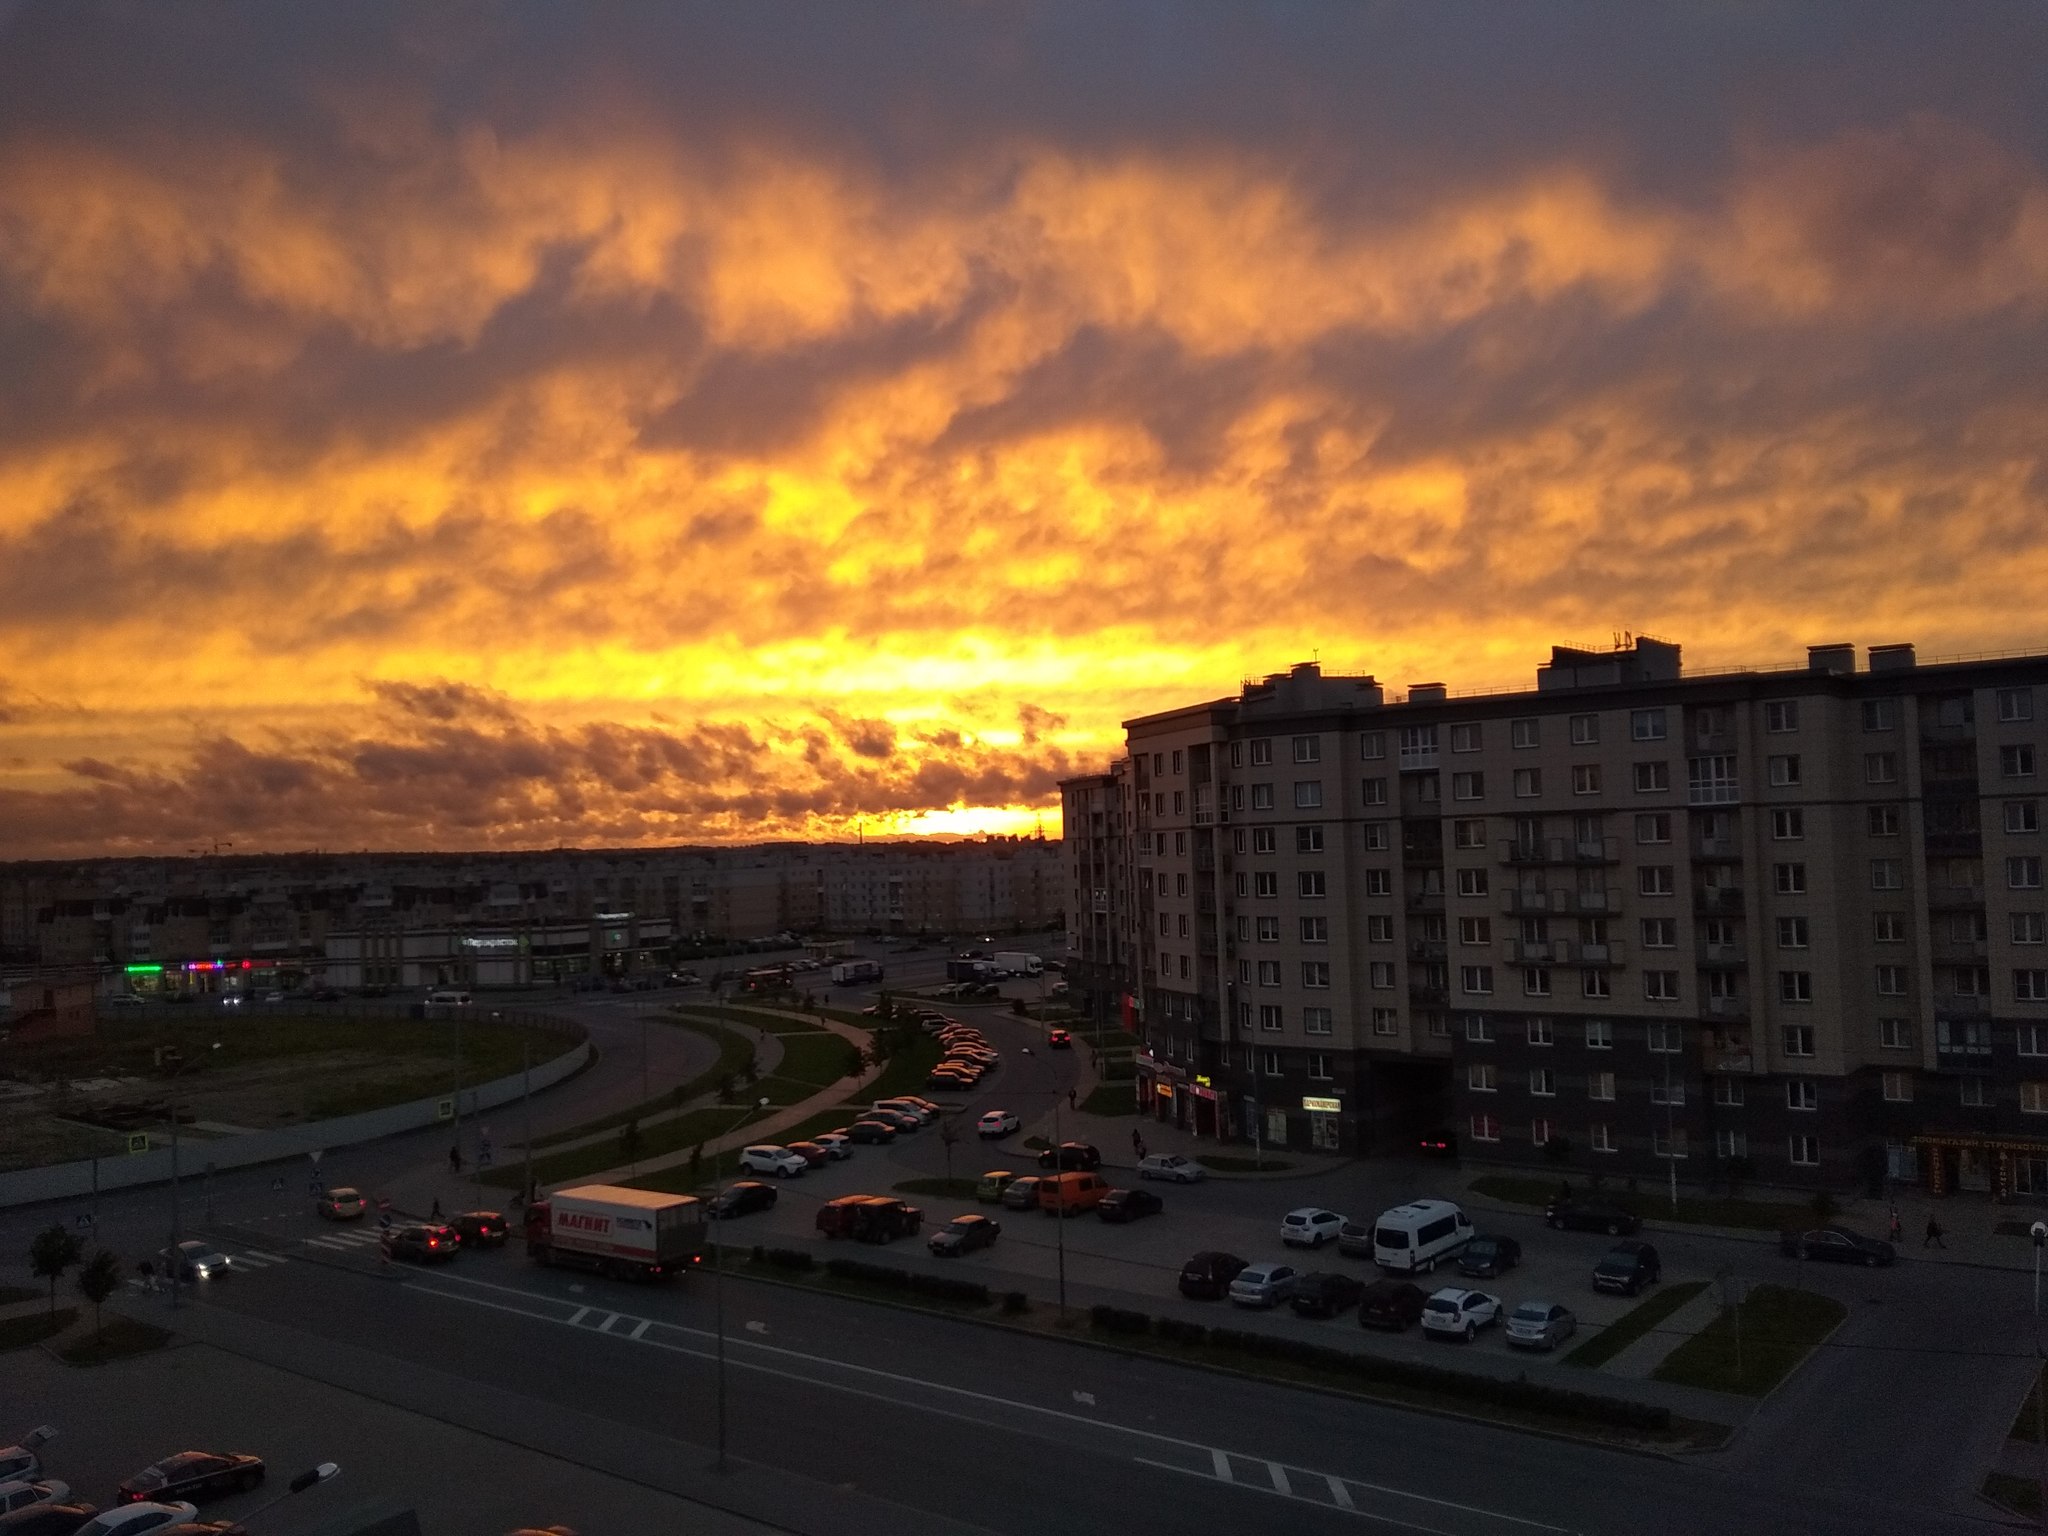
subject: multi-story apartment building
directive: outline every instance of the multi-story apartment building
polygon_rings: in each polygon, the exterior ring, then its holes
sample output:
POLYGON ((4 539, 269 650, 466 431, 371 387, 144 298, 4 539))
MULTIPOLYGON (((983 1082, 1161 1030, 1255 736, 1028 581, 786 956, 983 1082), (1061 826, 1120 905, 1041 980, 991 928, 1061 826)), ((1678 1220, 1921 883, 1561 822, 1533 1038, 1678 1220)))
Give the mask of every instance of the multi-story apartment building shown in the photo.
POLYGON ((1068 858, 1068 886, 1064 902, 1069 937, 1066 974, 1074 1004, 1091 1020, 1117 1019, 1134 1003, 1136 920, 1132 884, 1133 761, 1124 757, 1103 773, 1063 781, 1063 842, 1068 858))
MULTIPOLYGON (((1237 697, 1127 722, 1129 844, 1112 853, 1095 834, 1070 852, 1069 950, 1104 956, 1103 927, 1082 900, 1081 870, 1120 856, 1133 894, 1134 941, 1112 986, 1137 997, 1149 1102, 1193 1128, 1321 1147, 1387 1147, 1447 1127, 1473 1156, 1654 1177, 1746 1176, 1777 1183, 1844 1186, 1881 1179, 2048 1196, 2048 939, 2040 809, 2047 655, 1919 666, 1911 646, 1874 647, 1861 671, 1853 646, 1812 647, 1806 668, 1684 678, 1677 646, 1642 638, 1611 652, 1557 648, 1531 691, 1454 697, 1433 683, 1391 697, 1372 677, 1326 677, 1312 664, 1247 685, 1237 697)), ((1097 776, 1068 782, 1070 829, 1078 797, 1111 793, 1097 776)))

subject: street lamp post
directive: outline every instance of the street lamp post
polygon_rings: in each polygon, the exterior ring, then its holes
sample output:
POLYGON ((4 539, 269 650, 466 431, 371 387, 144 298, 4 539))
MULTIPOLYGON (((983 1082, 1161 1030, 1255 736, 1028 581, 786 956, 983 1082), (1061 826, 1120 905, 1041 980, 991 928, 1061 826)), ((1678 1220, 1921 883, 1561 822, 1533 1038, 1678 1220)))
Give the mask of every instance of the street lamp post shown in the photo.
MULTIPOLYGON (((1058 1291, 1058 1302, 1063 1322, 1067 1312, 1067 1294, 1064 1237, 1067 1221, 1064 1205, 1059 1203, 1054 1209, 1057 1221, 1056 1235, 1058 1291)), ((1045 1067, 1051 1082, 1055 1137, 1054 1174, 1060 1173, 1058 1149, 1064 1144, 1059 1107, 1061 1095, 1052 1063, 1038 1057, 1045 1067)), ((1036 1057, 1036 1053, 1029 1047, 1021 1047, 1022 1054, 1036 1057)))
MULTIPOLYGON (((715 1470, 721 1473, 729 1471, 727 1452, 728 1435, 727 1412, 727 1383, 722 1268, 722 1245, 714 1240, 711 1244, 713 1261, 716 1353, 716 1455, 715 1470)), ((742 1107, 742 1119, 756 1110, 768 1107, 770 1099, 764 1096, 757 1099, 753 1105, 742 1107)))

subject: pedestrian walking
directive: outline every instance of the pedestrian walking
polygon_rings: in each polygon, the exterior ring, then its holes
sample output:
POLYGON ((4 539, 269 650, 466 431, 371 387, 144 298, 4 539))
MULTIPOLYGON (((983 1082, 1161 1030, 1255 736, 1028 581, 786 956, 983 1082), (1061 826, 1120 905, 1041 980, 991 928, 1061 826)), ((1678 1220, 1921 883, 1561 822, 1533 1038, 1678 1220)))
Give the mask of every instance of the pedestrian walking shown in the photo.
POLYGON ((1132 1134, 1132 1142, 1135 1156, 1141 1163, 1146 1156, 1146 1147, 1143 1137, 1138 1131, 1134 1130, 1132 1134))
POLYGON ((1902 1242, 1903 1225, 1897 1208, 1894 1204, 1890 1209, 1889 1222, 1889 1239, 1896 1246, 1902 1242))
POLYGON ((1923 1249, 1929 1246, 1939 1247, 1945 1250, 1944 1233, 1934 1216, 1930 1215, 1927 1221, 1923 1241, 1923 1249))
POLYGON ((437 1195, 433 1200, 431 1210, 431 1219, 437 1222, 441 1220, 443 1215, 441 1205, 437 1195))
POLYGON ((462 1168, 462 1159, 459 1144, 450 1147, 449 1156, 450 1169, 452 1173, 459 1175, 462 1168))
POLYGON ((1070 1110, 1078 1109, 1077 1098, 1077 1089, 1070 1087, 1068 1094, 1070 1105, 1070 1110))

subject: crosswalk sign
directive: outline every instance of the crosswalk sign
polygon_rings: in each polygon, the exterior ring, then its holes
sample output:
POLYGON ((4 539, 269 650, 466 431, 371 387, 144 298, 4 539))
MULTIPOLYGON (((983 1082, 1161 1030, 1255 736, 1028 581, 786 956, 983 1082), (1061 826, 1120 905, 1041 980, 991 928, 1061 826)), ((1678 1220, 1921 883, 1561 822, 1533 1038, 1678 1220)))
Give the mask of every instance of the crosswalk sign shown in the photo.
POLYGON ((126 1149, 129 1154, 146 1153, 149 1149, 149 1135, 145 1132, 128 1133, 126 1140, 126 1149))

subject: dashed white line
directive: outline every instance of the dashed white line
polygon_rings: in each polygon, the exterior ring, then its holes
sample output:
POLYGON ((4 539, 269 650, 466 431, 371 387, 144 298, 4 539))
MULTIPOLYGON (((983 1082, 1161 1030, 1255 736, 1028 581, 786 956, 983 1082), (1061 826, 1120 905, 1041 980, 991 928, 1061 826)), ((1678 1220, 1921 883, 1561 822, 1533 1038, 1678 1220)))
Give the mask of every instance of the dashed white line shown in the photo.
POLYGON ((1220 1449, 1211 1448, 1216 1478, 1226 1482, 1234 1481, 1233 1474, 1228 1453, 1220 1449))
POLYGON ((1292 1487, 1285 1468, 1280 1464, 1268 1461, 1266 1466, 1275 1491, 1283 1496, 1294 1497, 1292 1487))
POLYGON ((596 1325, 597 1331, 608 1332, 614 1323, 620 1320, 621 1314, 615 1312, 607 1314, 603 1321, 596 1325))
POLYGON ((1325 1474, 1333 1502, 1339 1507, 1348 1511, 1355 1508, 1348 1488, 1343 1480, 1333 1474, 1325 1474))
POLYGON ((646 1332, 651 1325, 652 1319, 641 1319, 630 1332, 628 1337, 634 1340, 639 1340, 646 1332))
POLYGON ((579 1307, 568 1320, 569 1326, 580 1326, 584 1319, 589 1316, 592 1309, 588 1307, 579 1307))

